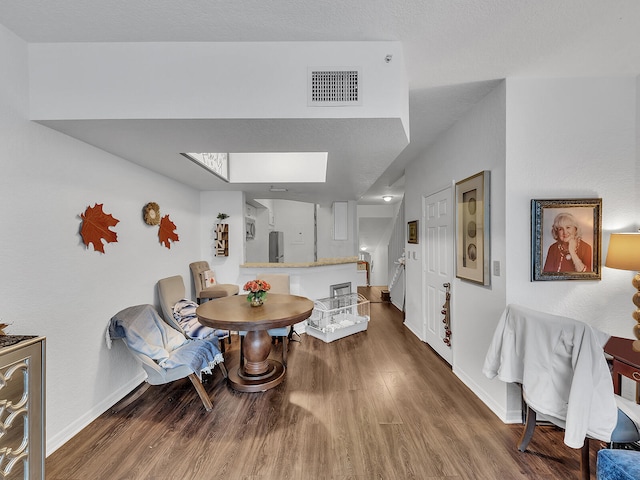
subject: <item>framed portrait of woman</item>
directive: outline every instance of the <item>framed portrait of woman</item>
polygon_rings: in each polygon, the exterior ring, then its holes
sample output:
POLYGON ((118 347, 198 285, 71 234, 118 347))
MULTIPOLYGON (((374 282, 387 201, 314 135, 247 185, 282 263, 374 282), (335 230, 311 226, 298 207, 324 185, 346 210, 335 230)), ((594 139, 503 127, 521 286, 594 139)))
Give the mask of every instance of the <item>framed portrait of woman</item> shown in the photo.
POLYGON ((601 280, 601 236, 602 199, 584 199, 544 200, 532 199, 531 204, 532 232, 532 280, 601 280))

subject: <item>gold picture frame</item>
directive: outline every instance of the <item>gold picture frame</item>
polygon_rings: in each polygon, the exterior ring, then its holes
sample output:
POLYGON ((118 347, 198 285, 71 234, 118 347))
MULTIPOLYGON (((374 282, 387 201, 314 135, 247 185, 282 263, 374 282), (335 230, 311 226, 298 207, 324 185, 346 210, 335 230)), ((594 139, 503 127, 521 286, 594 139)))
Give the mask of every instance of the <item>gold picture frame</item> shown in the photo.
POLYGON ((418 234, 418 222, 419 221, 416 220, 408 222, 407 238, 408 243, 413 244, 417 244, 419 243, 418 234))
POLYGON ((483 285, 490 285, 490 171, 483 171, 456 183, 456 277, 483 285))
POLYGON ((565 280, 601 280, 602 198, 591 198, 589 199, 531 200, 532 238, 532 281, 565 280))

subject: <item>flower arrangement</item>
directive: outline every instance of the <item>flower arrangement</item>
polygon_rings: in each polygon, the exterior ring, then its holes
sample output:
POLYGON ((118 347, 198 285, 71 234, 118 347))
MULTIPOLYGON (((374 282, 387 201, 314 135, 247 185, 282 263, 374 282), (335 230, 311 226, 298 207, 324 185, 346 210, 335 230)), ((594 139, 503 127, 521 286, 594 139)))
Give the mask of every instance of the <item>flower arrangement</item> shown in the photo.
POLYGON ((221 221, 224 220, 229 217, 229 215, 225 213, 221 213, 221 212, 217 214, 217 219, 221 221))
POLYGON ((258 279, 249 281, 244 285, 243 290, 249 292, 247 296, 247 300, 251 303, 252 306, 257 306, 262 305, 266 298, 267 292, 271 287, 269 283, 263 280, 258 279))

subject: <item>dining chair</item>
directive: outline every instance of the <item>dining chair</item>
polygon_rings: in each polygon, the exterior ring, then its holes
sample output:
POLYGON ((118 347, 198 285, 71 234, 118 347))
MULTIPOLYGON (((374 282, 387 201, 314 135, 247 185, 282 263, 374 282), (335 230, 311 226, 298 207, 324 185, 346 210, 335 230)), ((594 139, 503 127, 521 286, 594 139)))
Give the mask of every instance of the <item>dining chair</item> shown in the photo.
MULTIPOLYGON (((191 338, 195 337, 185 328, 188 324, 178 320, 178 318, 183 318, 175 310, 176 305, 183 303, 187 300, 184 282, 182 276, 177 275, 161 279, 157 283, 158 297, 164 319, 174 328, 191 338)), ((223 330, 213 330, 203 326, 210 331, 211 335, 215 335, 219 343, 219 347, 222 353, 225 353, 225 348, 224 339, 230 339, 230 332, 223 330)))
POLYGON ((203 385, 201 379, 203 373, 211 374, 214 367, 218 365, 226 379, 228 373, 224 367, 224 359, 213 339, 189 339, 164 321, 152 305, 138 305, 123 309, 110 319, 107 331, 107 344, 110 349, 112 340, 121 339, 132 354, 140 363, 147 376, 145 386, 129 397, 119 409, 124 408, 138 398, 152 385, 164 384, 188 377, 196 390, 206 410, 210 411, 213 406, 212 402, 203 385))
POLYGON ((554 315, 515 305, 508 305, 503 313, 497 326, 484 363, 483 372, 488 378, 498 377, 501 381, 520 384, 527 415, 525 426, 517 446, 519 451, 524 452, 532 439, 538 416, 565 430, 564 443, 572 448, 581 450, 581 465, 582 479, 590 479, 589 456, 589 438, 608 442, 623 443, 640 441, 640 433, 632 420, 619 409, 613 390, 613 383, 603 348, 609 336, 578 320, 554 315))
POLYGON ((191 262, 189 266, 192 274, 192 279, 195 290, 196 301, 199 305, 203 301, 211 300, 238 294, 239 290, 238 285, 230 284, 222 284, 217 282, 214 272, 206 261, 191 262))

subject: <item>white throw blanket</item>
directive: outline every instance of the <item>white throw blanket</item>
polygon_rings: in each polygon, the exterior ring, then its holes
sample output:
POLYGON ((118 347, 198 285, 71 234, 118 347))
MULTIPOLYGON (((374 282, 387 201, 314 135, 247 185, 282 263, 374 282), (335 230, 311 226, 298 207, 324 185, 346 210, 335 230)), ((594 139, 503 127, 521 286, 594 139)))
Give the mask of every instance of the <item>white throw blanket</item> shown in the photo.
POLYGON ((504 382, 514 382, 522 384, 524 400, 537 412, 553 418, 554 422, 565 428, 564 443, 573 448, 582 448, 586 436, 609 442, 617 421, 617 409, 610 372, 602 348, 610 336, 576 320, 548 314, 510 304, 501 317, 486 357, 483 372, 489 378, 497 377, 504 382))
POLYGON ((196 374, 211 373, 211 369, 217 364, 224 361, 223 357, 215 343, 218 339, 206 340, 191 340, 165 323, 152 305, 139 305, 124 309, 111 318, 107 332, 107 343, 109 347, 112 339, 122 338, 130 349, 152 358, 161 367, 167 369, 173 368, 183 365, 188 365, 196 374))
POLYGON ((203 339, 214 335, 217 337, 226 337, 229 333, 225 330, 217 330, 207 326, 202 325, 199 321, 196 313, 197 305, 194 301, 187 299, 181 299, 173 306, 173 314, 174 318, 182 328, 189 338, 199 338, 203 339))

